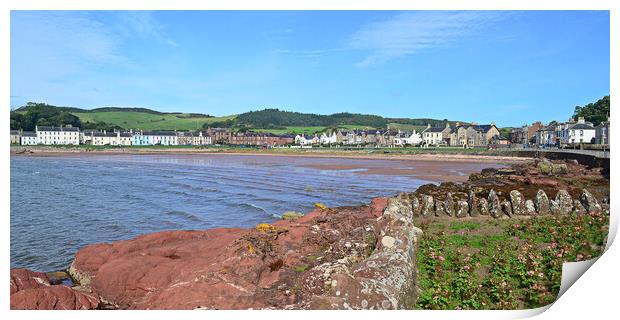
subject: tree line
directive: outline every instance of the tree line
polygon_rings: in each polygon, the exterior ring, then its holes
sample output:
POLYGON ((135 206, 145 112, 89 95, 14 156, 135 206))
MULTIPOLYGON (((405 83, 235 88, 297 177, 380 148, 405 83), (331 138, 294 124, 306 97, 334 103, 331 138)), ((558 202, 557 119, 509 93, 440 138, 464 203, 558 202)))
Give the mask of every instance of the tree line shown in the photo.
POLYGON ((602 122, 607 120, 609 116, 610 112, 610 96, 608 95, 593 103, 589 103, 584 106, 576 106, 573 116, 574 119, 578 119, 580 117, 584 117, 586 121, 592 122, 594 126, 598 125, 602 122))
POLYGON ((82 122, 79 117, 75 116, 69 110, 78 108, 71 108, 59 107, 42 103, 35 103, 29 102, 28 104, 10 113, 10 126, 11 130, 35 131, 36 126, 65 126, 70 125, 74 127, 79 127, 83 129, 108 130, 112 131, 115 129, 122 130, 123 128, 119 126, 106 123, 101 121, 93 123, 88 121, 82 122))

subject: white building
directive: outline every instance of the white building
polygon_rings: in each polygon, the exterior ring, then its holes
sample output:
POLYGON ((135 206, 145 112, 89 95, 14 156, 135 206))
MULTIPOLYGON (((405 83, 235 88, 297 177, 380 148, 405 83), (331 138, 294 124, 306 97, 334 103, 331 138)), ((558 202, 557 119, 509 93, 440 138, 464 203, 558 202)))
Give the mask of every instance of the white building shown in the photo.
POLYGON ((443 144, 443 132, 446 128, 436 127, 430 127, 430 126, 422 132, 422 139, 424 144, 427 145, 438 145, 443 144))
POLYGON ((50 145, 79 145, 80 141, 80 135, 79 128, 75 127, 56 127, 36 126, 35 130, 37 137, 37 144, 50 145))
POLYGON ((91 141, 92 145, 96 145, 101 146, 105 145, 118 146, 127 146, 132 145, 133 138, 132 133, 110 132, 106 132, 105 130, 102 132, 91 132, 91 141))
POLYGON ((306 138, 303 134, 301 135, 296 135, 294 140, 295 144, 297 144, 303 146, 312 145, 313 143, 313 139, 311 138, 306 138))
POLYGON ((193 135, 191 139, 191 144, 194 145, 208 145, 212 144, 212 137, 201 131, 197 134, 199 135, 193 135))
POLYGON ((328 134, 324 132, 321 136, 320 138, 320 142, 323 146, 324 145, 336 144, 338 139, 337 140, 337 136, 336 132, 332 132, 331 135, 328 135, 328 134))
POLYGON ((535 135, 536 144, 540 146, 554 146, 556 143, 556 125, 549 125, 537 131, 535 135))
POLYGON ((22 132, 20 142, 21 145, 36 145, 38 144, 36 132, 28 131, 24 131, 26 132, 22 132))
POLYGON ((414 145, 418 145, 423 142, 421 135, 414 130, 410 134, 408 133, 402 133, 399 131, 397 135, 394 139, 394 145, 397 146, 414 145))
POLYGON ((580 117, 576 123, 572 122, 564 123, 559 125, 560 130, 556 129, 556 133, 562 144, 574 144, 585 143, 589 144, 594 142, 596 131, 591 122, 586 122, 583 117, 580 117))

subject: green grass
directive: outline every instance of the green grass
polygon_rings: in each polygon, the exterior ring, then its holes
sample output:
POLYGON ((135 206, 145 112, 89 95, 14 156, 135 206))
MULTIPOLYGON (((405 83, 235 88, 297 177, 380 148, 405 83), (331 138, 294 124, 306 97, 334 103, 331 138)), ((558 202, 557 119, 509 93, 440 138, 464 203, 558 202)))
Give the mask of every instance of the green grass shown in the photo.
POLYGON ((186 118, 181 118, 188 114, 163 114, 159 115, 150 113, 129 111, 121 112, 103 112, 73 113, 78 116, 83 123, 87 122, 97 122, 101 121, 122 127, 128 129, 157 130, 194 130, 201 129, 204 123, 211 123, 217 121, 224 121, 235 117, 236 116, 214 117, 210 118, 206 117, 186 118))
POLYGON ((403 124, 397 123, 389 123, 390 129, 394 130, 409 131, 416 130, 416 132, 421 133, 425 128, 426 130, 426 126, 418 125, 403 124))
POLYGON ((546 216, 533 218, 517 218, 502 220, 483 218, 470 221, 449 220, 446 224, 426 221, 418 222, 424 232, 416 257, 419 274, 418 279, 422 292, 413 308, 422 309, 524 309, 545 306, 555 301, 560 287, 562 266, 563 262, 587 260, 599 256, 604 248, 608 232, 609 217, 608 213, 589 215, 546 216))

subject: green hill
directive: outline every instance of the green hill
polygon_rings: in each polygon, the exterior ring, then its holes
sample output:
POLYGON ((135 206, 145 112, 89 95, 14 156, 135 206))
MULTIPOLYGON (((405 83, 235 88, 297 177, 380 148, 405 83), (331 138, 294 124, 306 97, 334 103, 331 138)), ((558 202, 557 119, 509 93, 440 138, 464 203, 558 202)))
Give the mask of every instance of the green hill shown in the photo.
POLYGON ((160 112, 145 108, 130 108, 108 107, 98 108, 89 110, 71 107, 60 107, 39 103, 30 103, 11 112, 11 129, 33 130, 35 125, 59 125, 70 124, 87 129, 110 129, 114 128, 152 130, 194 130, 202 128, 204 124, 232 119, 236 116, 214 117, 207 114, 195 113, 172 113, 160 112))
POLYGON ((126 129, 159 130, 194 130, 201 129, 204 124, 218 121, 222 121, 234 118, 236 116, 219 117, 203 116, 199 116, 183 113, 163 113, 157 114, 149 112, 135 111, 98 111, 96 112, 73 112, 72 114, 78 116, 83 123, 92 123, 103 122, 119 126, 126 129))
POLYGON ((279 134, 288 133, 299 133, 312 134, 335 128, 358 129, 391 128, 397 130, 423 130, 427 123, 434 125, 444 125, 446 120, 397 118, 386 118, 375 115, 348 113, 339 113, 328 115, 312 114, 284 111, 276 109, 267 109, 242 113, 238 115, 215 117, 207 114, 197 113, 161 112, 145 108, 131 108, 109 107, 90 109, 84 109, 72 107, 60 107, 39 103, 30 103, 11 112, 11 129, 33 130, 35 125, 51 125, 56 126, 68 124, 86 129, 110 130, 115 129, 154 130, 175 130, 184 131, 197 130, 208 127, 230 127, 236 130, 252 130, 279 134))

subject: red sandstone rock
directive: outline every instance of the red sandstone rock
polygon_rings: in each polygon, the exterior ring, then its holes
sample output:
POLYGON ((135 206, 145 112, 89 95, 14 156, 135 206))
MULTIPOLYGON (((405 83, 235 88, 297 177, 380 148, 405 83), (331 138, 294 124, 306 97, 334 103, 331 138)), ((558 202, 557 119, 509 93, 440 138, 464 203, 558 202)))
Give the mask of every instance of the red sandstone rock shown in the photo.
POLYGON ((408 254, 397 255, 411 260, 400 262, 390 258, 382 250, 403 250, 414 241, 416 228, 412 225, 410 205, 392 205, 391 213, 386 216, 384 211, 388 205, 388 198, 373 199, 369 206, 317 209, 295 220, 280 220, 271 225, 263 224, 251 229, 216 229, 204 231, 169 231, 140 236, 132 240, 88 246, 77 253, 69 272, 83 285, 87 285, 112 307, 126 309, 192 309, 197 308, 222 309, 273 308, 400 308, 398 295, 393 294, 387 299, 386 293, 404 288, 392 285, 393 289, 379 288, 383 280, 396 276, 401 278, 392 281, 404 285, 414 280, 413 274, 405 275, 390 268, 413 271, 414 259, 408 254), (394 231, 392 248, 382 248, 380 232, 394 231), (364 273, 366 278, 350 278, 355 272, 364 273), (375 286, 377 291, 371 290, 362 294, 361 287, 367 288, 375 286), (363 262, 374 261, 364 268, 363 262), (327 305, 321 299, 330 300, 327 305))
POLYGON ((99 298, 94 294, 77 291, 63 285, 50 285, 48 278, 44 273, 34 272, 24 269, 11 269, 10 292, 10 303, 11 309, 46 310, 66 310, 89 309, 97 308, 99 298))

